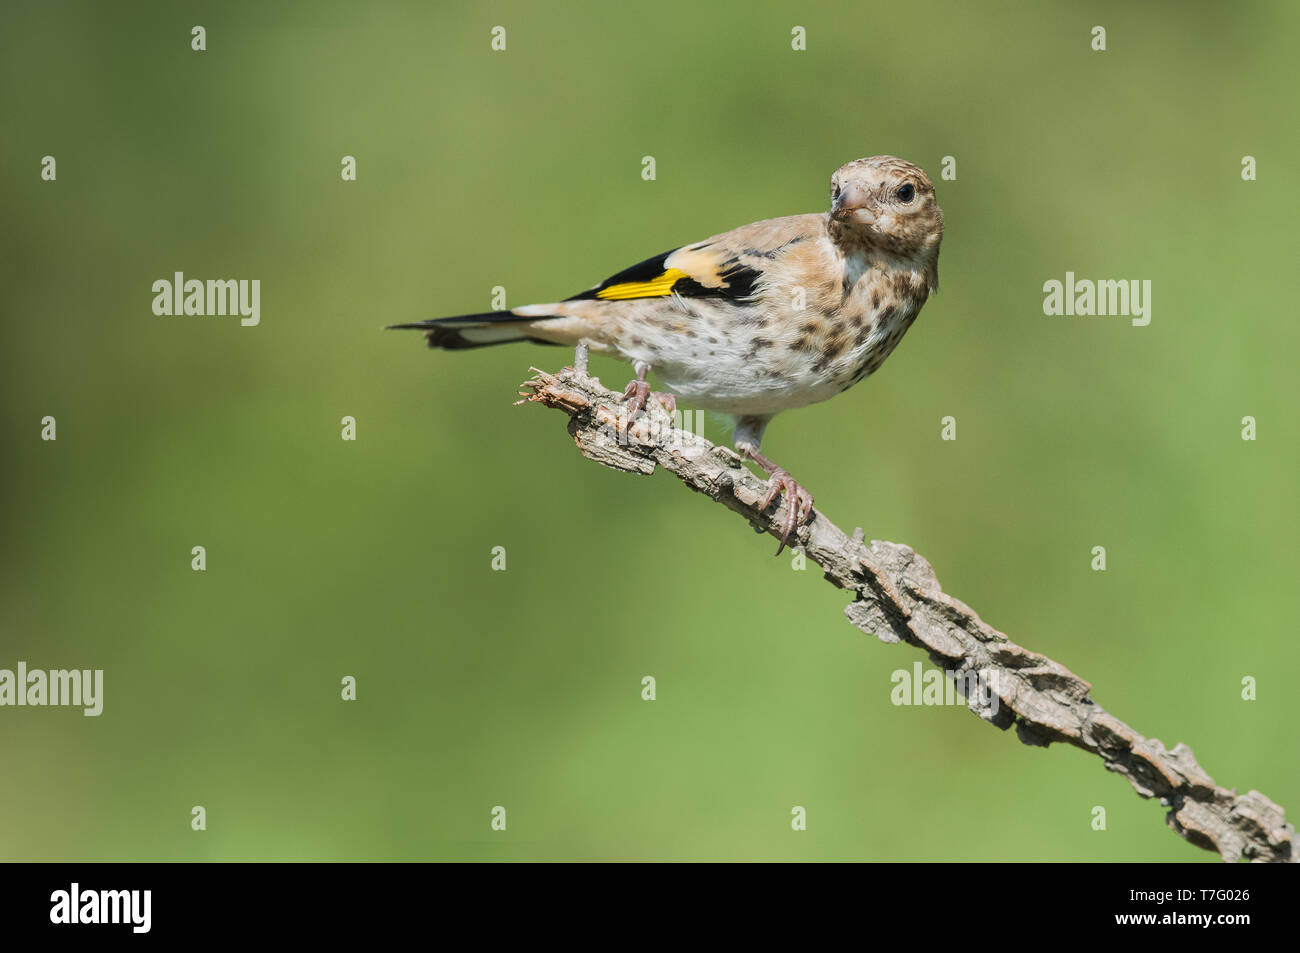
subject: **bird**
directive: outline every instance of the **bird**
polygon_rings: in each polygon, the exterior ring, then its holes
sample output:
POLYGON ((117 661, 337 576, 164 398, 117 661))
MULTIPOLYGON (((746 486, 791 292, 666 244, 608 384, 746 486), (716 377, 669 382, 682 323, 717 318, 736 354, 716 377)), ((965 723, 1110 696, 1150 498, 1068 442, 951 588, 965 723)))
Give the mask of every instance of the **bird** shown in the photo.
POLYGON ((813 495, 759 450, 766 427, 777 413, 830 399, 874 373, 897 346, 938 284, 938 257, 945 222, 931 180, 919 166, 894 156, 879 155, 849 161, 832 173, 829 210, 762 220, 657 254, 561 301, 394 325, 390 328, 424 330, 429 348, 459 350, 523 341, 585 347, 631 364, 636 375, 623 393, 630 419, 643 411, 652 394, 647 378, 651 370, 669 393, 653 393, 671 414, 678 398, 697 408, 733 415, 735 450, 766 472, 769 481, 759 508, 762 513, 784 496, 786 510, 777 555, 813 516, 813 495))

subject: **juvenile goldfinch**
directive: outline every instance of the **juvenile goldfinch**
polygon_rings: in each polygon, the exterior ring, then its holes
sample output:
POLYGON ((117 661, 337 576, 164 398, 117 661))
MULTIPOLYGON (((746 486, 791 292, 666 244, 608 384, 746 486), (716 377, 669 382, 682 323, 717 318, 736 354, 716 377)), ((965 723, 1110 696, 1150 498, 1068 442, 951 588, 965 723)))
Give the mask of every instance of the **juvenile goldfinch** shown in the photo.
MULTIPOLYGON (((625 392, 630 417, 642 410, 650 393, 647 375, 651 369, 674 394, 693 406, 736 415, 733 444, 770 476, 764 510, 785 492, 788 510, 778 555, 796 528, 811 518, 813 496, 759 451, 764 430, 775 413, 831 398, 874 372, 895 348, 937 285, 937 264, 944 223, 931 181, 919 167, 893 156, 877 156, 848 162, 831 176, 830 211, 758 221, 648 259, 563 302, 393 326, 425 330, 430 347, 454 350, 525 340, 590 347, 633 364, 636 376, 625 392)), ((663 395, 671 411, 676 399, 663 395)))

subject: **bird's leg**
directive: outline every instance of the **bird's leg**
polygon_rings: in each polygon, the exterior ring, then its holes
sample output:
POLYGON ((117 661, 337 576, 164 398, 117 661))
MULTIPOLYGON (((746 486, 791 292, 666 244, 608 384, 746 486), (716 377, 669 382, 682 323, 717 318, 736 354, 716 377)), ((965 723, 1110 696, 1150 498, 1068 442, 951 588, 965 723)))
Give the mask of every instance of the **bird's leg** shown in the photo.
POLYGON ((811 516, 814 500, 810 492, 790 476, 790 474, 756 451, 745 454, 769 474, 769 480, 767 492, 760 504, 760 509, 765 511, 784 490, 787 506, 787 513, 782 534, 776 555, 780 555, 796 528, 806 523, 811 516))
POLYGON ((676 397, 670 393, 652 392, 646 379, 651 366, 648 363, 638 361, 634 365, 637 376, 635 380, 629 382, 621 399, 627 406, 627 415, 620 420, 620 433, 626 433, 626 429, 645 409, 648 398, 653 397, 662 405, 670 416, 674 413, 676 406, 676 397))
POLYGON ((767 492, 759 504, 760 511, 764 511, 784 492, 786 497, 787 511, 782 533, 776 555, 780 555, 797 527, 806 523, 811 515, 814 501, 810 492, 791 477, 789 473, 758 452, 763 432, 770 418, 754 417, 740 417, 733 440, 740 453, 763 469, 769 476, 767 492))
POLYGON ((637 416, 644 408, 650 393, 650 387, 647 381, 647 376, 651 366, 644 362, 638 361, 634 365, 637 377, 628 383, 622 398, 628 405, 628 417, 629 422, 637 416))

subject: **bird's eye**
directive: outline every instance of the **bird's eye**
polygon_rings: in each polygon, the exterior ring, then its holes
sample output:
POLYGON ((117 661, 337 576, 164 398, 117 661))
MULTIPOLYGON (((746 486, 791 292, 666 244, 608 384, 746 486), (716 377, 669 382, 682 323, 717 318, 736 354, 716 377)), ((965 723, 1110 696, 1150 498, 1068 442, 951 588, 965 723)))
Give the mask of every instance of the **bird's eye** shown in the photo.
POLYGON ((915 186, 911 183, 907 183, 897 189, 896 196, 901 203, 909 203, 915 198, 915 186))
POLYGON ((841 192, 841 186, 837 183, 832 183, 832 200, 837 199, 841 192))

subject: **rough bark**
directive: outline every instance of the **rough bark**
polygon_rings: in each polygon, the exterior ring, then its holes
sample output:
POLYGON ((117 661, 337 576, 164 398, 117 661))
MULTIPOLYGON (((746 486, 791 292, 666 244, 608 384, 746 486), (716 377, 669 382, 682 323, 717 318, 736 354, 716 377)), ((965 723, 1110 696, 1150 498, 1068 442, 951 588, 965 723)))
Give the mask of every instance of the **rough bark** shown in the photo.
MULTIPOLYGON (((930 564, 906 545, 881 541, 866 542, 861 528, 848 535, 818 511, 801 531, 799 545, 833 585, 855 594, 844 613, 853 625, 887 643, 905 642, 925 651, 939 668, 966 676, 977 673, 991 693, 969 692, 967 707, 1002 730, 1014 726, 1022 743, 1039 746, 1062 741, 1097 755, 1108 769, 1124 776, 1142 798, 1158 798, 1168 809, 1168 825, 1194 845, 1218 852, 1225 861, 1291 862, 1300 859, 1294 827, 1286 822, 1284 809, 1256 790, 1241 794, 1219 785, 1198 765, 1190 748, 1180 742, 1170 751, 1157 739, 1145 737, 1100 707, 1091 697, 1091 685, 1056 662, 1013 643, 963 603, 943 591, 930 564)), ((586 375, 582 353, 578 355, 579 372, 568 367, 556 376, 537 370, 521 392, 523 400, 559 409, 569 416, 568 431, 585 457, 616 470, 648 475, 661 466, 694 490, 732 510, 779 539, 785 502, 775 502, 765 513, 757 510, 767 485, 747 469, 736 453, 680 428, 655 399, 629 426, 620 396, 586 375)))

